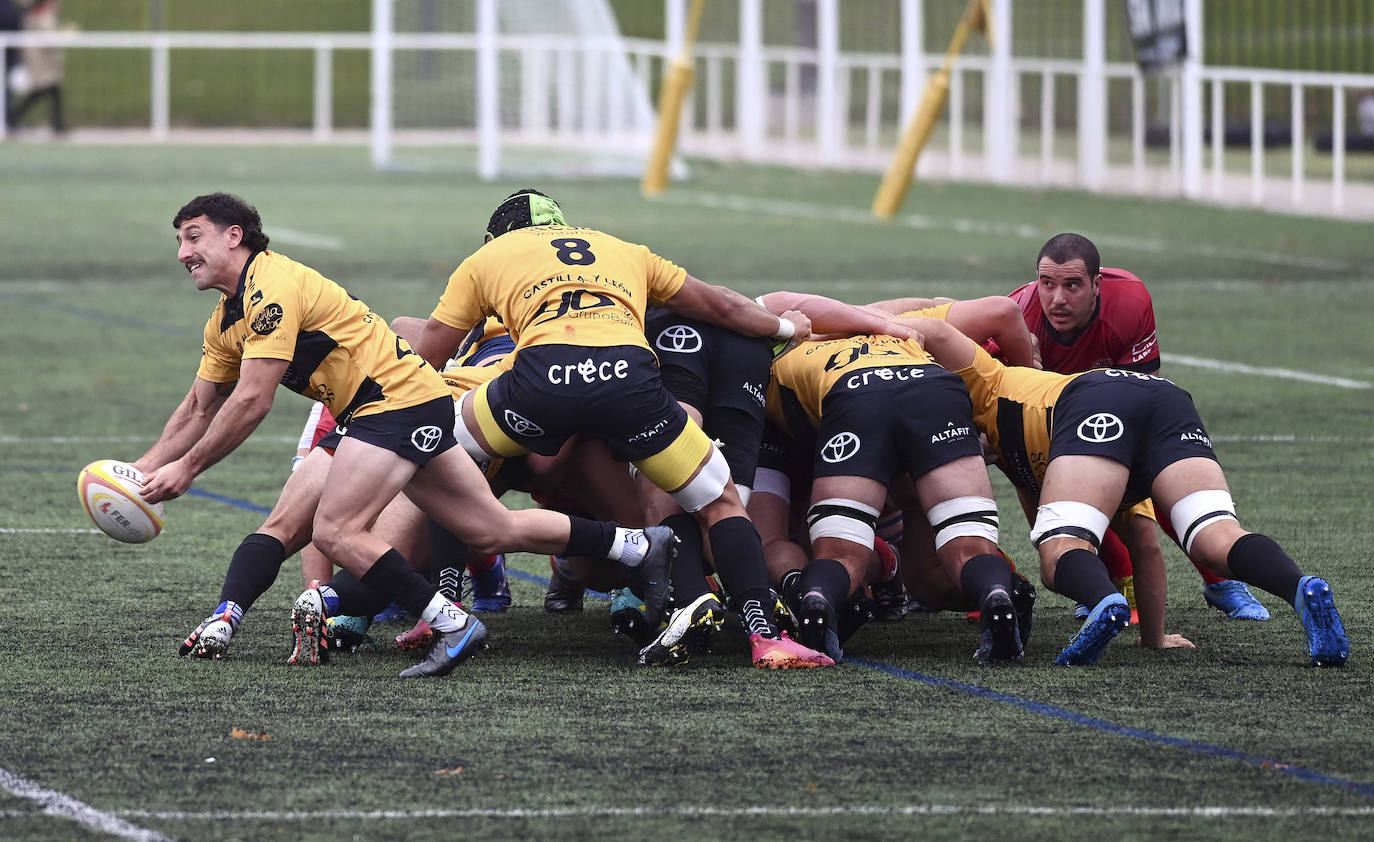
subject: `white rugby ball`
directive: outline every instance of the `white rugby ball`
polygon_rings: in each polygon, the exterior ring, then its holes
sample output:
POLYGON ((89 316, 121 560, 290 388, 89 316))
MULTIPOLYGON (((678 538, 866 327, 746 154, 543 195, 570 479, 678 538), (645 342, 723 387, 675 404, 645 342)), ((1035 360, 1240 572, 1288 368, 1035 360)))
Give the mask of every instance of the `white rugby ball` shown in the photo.
POLYGON ((82 504, 96 526, 109 536, 126 543, 145 543, 158 536, 164 527, 163 505, 146 503, 138 493, 144 479, 142 472, 125 462, 106 459, 91 463, 80 472, 77 485, 82 504))

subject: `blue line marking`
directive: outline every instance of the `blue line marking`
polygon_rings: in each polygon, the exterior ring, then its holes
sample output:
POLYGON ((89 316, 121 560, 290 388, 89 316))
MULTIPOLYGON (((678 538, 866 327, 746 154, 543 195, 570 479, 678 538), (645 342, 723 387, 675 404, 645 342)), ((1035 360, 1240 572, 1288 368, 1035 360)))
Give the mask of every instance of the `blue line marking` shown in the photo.
POLYGON ((54 302, 39 300, 29 297, 28 300, 31 305, 51 311, 98 321, 107 324, 114 320, 118 322, 121 327, 136 328, 142 331, 177 336, 184 336, 190 334, 186 329, 158 322, 154 322, 132 316, 113 314, 105 310, 58 304, 54 302))
MULTIPOLYGON (((547 577, 541 577, 507 566, 507 575, 545 587, 548 581, 547 577)), ((610 601, 611 597, 609 594, 590 589, 586 589, 585 594, 592 598, 606 601, 610 601)))
POLYGON ((186 492, 190 495, 228 504, 234 507, 264 514, 271 512, 271 507, 265 507, 243 500, 207 492, 193 487, 186 492))
POLYGON ((1215 756, 1234 760, 1309 782, 1332 786, 1374 798, 1374 785, 1328 775, 1273 758, 1253 755, 1234 749, 1129 727, 1077 713, 1054 705, 1036 702, 979 686, 918 673, 866 658, 847 657, 845 661, 887 673, 893 676, 963 693, 979 698, 1018 707, 1032 713, 1062 720, 1109 733, 1182 749, 1193 753, 1215 756))
MULTIPOLYGON (((1057 706, 1018 697, 976 685, 932 676, 862 657, 847 657, 845 662, 884 672, 898 678, 917 682, 1020 708, 1034 714, 1046 716, 1108 733, 1181 749, 1193 753, 1230 759, 1307 782, 1332 786, 1374 799, 1374 785, 1328 775, 1274 758, 1248 754, 1239 750, 1129 727, 1077 713, 1057 706)), ((252 511, 266 513, 271 510, 246 501, 205 492, 192 488, 188 493, 252 511)), ((507 566, 507 574, 524 581, 544 586, 548 579, 507 566)), ((610 594, 588 589, 585 594, 595 599, 610 601, 610 594)))

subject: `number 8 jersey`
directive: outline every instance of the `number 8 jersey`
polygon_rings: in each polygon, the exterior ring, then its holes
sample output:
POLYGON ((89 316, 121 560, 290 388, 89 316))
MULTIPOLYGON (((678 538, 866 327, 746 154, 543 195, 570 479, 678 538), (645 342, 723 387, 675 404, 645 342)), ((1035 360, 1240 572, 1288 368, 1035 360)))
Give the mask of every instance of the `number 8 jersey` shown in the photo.
POLYGON ((545 225, 513 230, 488 242, 456 269, 431 317, 451 327, 465 331, 489 315, 500 318, 516 342, 516 353, 527 346, 553 344, 596 347, 633 346, 649 348, 644 335, 644 315, 649 304, 659 304, 675 295, 685 282, 686 270, 640 246, 593 229, 545 225))

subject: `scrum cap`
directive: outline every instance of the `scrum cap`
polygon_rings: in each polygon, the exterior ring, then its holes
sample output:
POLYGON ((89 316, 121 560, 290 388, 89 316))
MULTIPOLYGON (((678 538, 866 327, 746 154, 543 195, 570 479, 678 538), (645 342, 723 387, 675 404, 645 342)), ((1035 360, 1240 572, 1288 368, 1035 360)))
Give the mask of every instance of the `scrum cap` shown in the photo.
POLYGON ((486 230, 489 236, 494 238, 510 231, 532 226, 551 225, 567 226, 561 210, 555 201, 541 192, 529 187, 516 192, 507 197, 492 214, 486 230))

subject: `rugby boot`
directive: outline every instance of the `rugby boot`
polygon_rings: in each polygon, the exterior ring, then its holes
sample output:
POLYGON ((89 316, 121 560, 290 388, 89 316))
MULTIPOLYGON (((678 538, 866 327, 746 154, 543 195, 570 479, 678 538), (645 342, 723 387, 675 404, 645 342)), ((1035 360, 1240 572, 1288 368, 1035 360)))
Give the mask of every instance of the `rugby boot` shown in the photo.
POLYGON ((1306 576, 1300 579, 1294 603, 1296 611, 1307 636, 1307 650, 1313 665, 1321 667, 1343 667, 1349 656, 1349 642, 1340 617, 1335 607, 1331 587, 1324 579, 1313 576, 1306 576))
POLYGON ((875 601, 862 590, 837 610, 836 627, 838 643, 842 646, 866 623, 875 618, 875 601))
POLYGON ((293 649, 288 664, 318 664, 328 659, 328 617, 320 590, 320 580, 311 580, 310 586, 302 592, 293 605, 291 614, 292 620, 293 649))
POLYGON ((1011 594, 999 587, 987 594, 980 605, 980 622, 981 626, 980 643, 974 655, 975 661, 981 665, 1020 663, 1024 661, 1023 645, 1020 636, 1017 612, 1011 594))
POLYGON ((1130 608, 1125 596, 1119 593, 1112 593, 1102 599, 1093 609, 1065 648, 1060 652, 1055 661, 1059 665, 1088 665, 1096 663, 1109 643, 1129 624, 1130 608))
POLYGON ((1270 613, 1254 596, 1243 582, 1235 580, 1222 580, 1224 581, 1204 585, 1203 596, 1207 604, 1225 614, 1228 618, 1261 621, 1270 619, 1270 613))
POLYGON ((509 611, 512 600, 506 569, 504 553, 486 558, 492 559, 485 573, 474 573, 469 566, 467 581, 467 592, 470 596, 472 611, 479 613, 497 613, 509 611))
POLYGON ((429 624, 420 618, 412 628, 395 637, 395 643, 398 648, 405 650, 411 650, 425 648, 433 642, 435 634, 429 624))
POLYGON ((789 669, 808 669, 812 667, 834 667, 836 662, 828 654, 807 648, 796 641, 786 632, 782 632, 778 637, 766 637, 757 633, 749 635, 749 648, 754 661, 754 665, 760 669, 784 670, 789 669))
POLYGON ((217 612, 203 620, 198 626, 179 646, 179 655, 208 659, 222 659, 225 654, 239 623, 235 618, 236 605, 230 601, 221 605, 217 612))
POLYGON ((580 612, 584 607, 585 587, 560 572, 558 564, 559 559, 555 556, 550 556, 551 573, 544 599, 544 610, 549 613, 580 612))
POLYGON ((437 635, 422 661, 400 673, 402 678, 423 677, 437 677, 446 675, 461 663, 487 647, 488 631, 485 625, 473 615, 466 614, 463 626, 453 631, 437 635))
POLYGON ((623 634, 630 638, 639 646, 643 646, 651 640, 656 629, 648 625, 645 602, 641 599, 629 588, 618 588, 611 592, 612 599, 610 607, 612 631, 616 634, 623 634))
POLYGON ((633 591, 643 598, 645 607, 645 623, 655 630, 665 615, 670 595, 669 570, 680 540, 669 526, 652 526, 641 530, 647 545, 644 556, 636 562, 621 564, 628 576, 628 584, 633 591))
POLYGON ((798 616, 801 630, 798 641, 807 648, 825 653, 835 663, 843 662, 843 652, 841 648, 837 625, 836 608, 827 596, 819 590, 812 590, 802 596, 798 616))
POLYGON ((370 626, 370 618, 344 615, 328 617, 326 623, 333 651, 354 652, 366 643, 375 652, 377 648, 375 643, 367 633, 370 626))
POLYGON ((639 651, 638 664, 646 666, 678 665, 687 663, 692 652, 689 644, 692 630, 700 630, 708 633, 720 630, 725 620, 725 609, 717 597, 709 591, 690 603, 674 611, 666 626, 653 641, 639 651))

